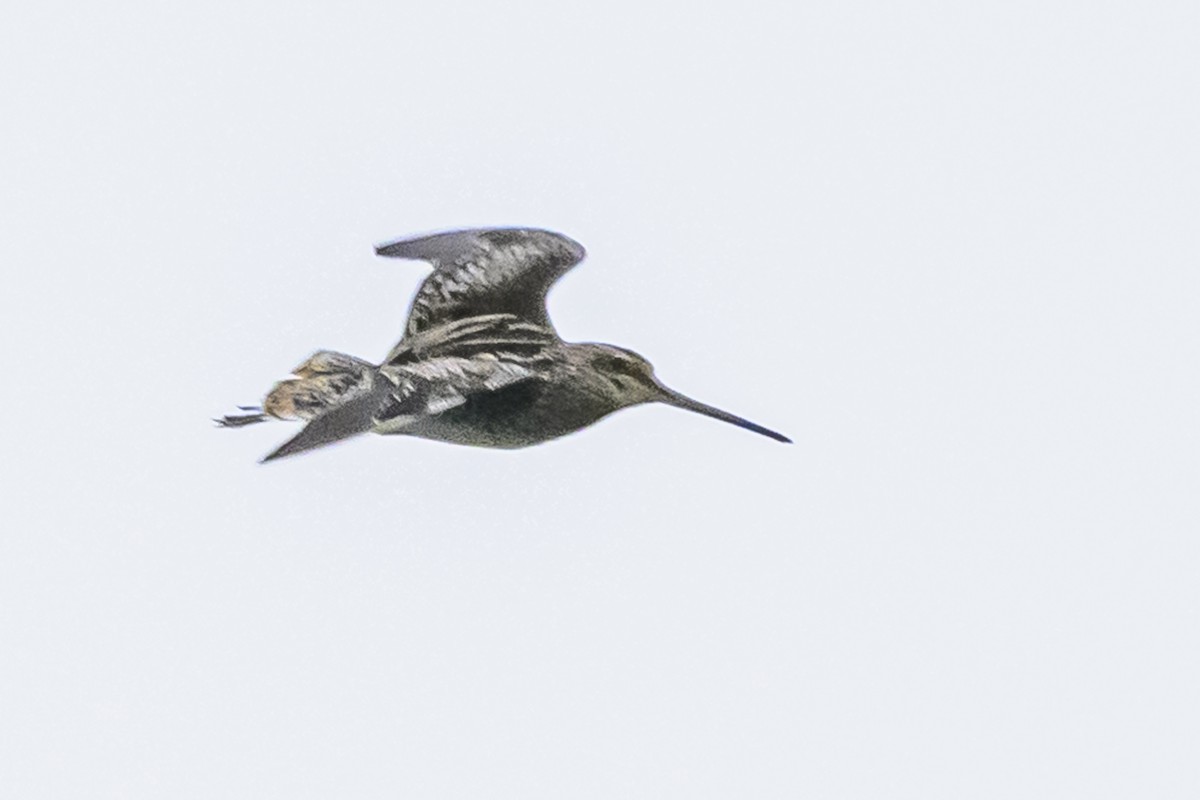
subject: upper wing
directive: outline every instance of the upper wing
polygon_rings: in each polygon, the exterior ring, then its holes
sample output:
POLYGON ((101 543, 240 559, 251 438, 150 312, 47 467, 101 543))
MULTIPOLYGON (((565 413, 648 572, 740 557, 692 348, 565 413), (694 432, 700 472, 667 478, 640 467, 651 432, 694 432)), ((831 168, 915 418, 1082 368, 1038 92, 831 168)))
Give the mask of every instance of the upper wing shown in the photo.
POLYGON ((488 314, 512 314, 522 320, 553 330, 545 307, 545 296, 552 283, 585 257, 584 247, 569 238, 546 230, 513 228, 463 230, 392 242, 378 246, 375 253, 383 256, 430 261, 434 268, 414 297, 404 335, 410 336, 447 322, 488 314))
POLYGON ((445 357, 470 357, 491 352, 502 352, 511 357, 535 358, 558 340, 552 330, 537 324, 526 322, 511 314, 487 314, 448 322, 405 337, 392 349, 384 360, 383 365, 397 366, 423 360, 445 357))

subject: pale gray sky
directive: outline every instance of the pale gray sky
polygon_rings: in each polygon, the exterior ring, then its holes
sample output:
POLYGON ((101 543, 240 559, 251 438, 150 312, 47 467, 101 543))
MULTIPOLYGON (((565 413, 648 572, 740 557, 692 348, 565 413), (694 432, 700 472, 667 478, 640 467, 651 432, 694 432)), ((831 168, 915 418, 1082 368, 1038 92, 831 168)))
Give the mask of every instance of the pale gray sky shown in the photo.
POLYGON ((0 34, 0 261, 7 271, 0 312, 6 350, 3 532, 0 536, 0 796, 18 798, 1055 798, 1192 798, 1200 794, 1200 462, 1198 7, 1192 3, 849 3, 806 4, 66 3, 10 7, 0 34), (373 258, 372 244, 409 233, 487 223, 560 229, 588 246, 590 257, 550 294, 550 311, 565 338, 614 343, 644 353, 673 387, 793 436, 792 447, 665 406, 627 410, 578 435, 522 452, 494 452, 375 436, 265 467, 255 462, 295 429, 281 424, 215 431, 208 418, 250 401, 319 346, 379 359, 394 342, 425 265, 373 258))

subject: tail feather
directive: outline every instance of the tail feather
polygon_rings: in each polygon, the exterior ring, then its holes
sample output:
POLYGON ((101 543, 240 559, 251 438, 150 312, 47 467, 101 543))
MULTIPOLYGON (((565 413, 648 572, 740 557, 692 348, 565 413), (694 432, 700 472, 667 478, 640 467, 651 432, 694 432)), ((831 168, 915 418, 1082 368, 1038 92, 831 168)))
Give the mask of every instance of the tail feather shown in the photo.
POLYGON ((237 405, 238 413, 227 414, 220 418, 214 418, 214 422, 220 427, 239 427, 267 421, 268 417, 259 406, 247 406, 237 405))

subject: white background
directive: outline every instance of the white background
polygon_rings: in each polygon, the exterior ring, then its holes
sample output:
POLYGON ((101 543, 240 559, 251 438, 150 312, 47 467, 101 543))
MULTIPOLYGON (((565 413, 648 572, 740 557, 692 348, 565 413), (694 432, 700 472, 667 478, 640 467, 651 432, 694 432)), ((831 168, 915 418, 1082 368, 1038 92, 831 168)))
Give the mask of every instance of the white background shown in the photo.
POLYGON ((3 268, 3 531, 0 535, 0 796, 7 798, 1192 798, 1200 796, 1200 527, 1198 274, 1200 19, 1195 3, 1019 2, 644 4, 25 3, 6 10, 0 40, 0 264, 3 268), (320 346, 378 359, 392 346, 426 265, 373 258, 374 243, 410 233, 486 223, 546 226, 578 238, 591 254, 550 296, 551 313, 566 339, 615 343, 646 354, 670 386, 793 436, 793 447, 665 406, 627 410, 578 435, 522 452, 494 452, 374 436, 264 467, 255 461, 296 430, 284 423, 217 431, 208 419, 250 401, 320 346))

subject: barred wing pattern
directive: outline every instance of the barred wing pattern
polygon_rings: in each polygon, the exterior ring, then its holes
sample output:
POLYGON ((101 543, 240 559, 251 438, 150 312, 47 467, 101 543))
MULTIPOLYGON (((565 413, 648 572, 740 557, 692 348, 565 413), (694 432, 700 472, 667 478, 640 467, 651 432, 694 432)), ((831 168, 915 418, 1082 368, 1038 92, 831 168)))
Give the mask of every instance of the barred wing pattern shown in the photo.
POLYGON ((393 366, 444 356, 468 356, 499 351, 530 357, 536 357, 547 347, 559 341, 551 330, 541 325, 525 322, 514 314, 489 314, 452 321, 403 338, 389 353, 382 363, 393 366))
POLYGON ((382 256, 430 261, 434 268, 413 299, 404 336, 413 336, 448 322, 492 314, 510 314, 522 321, 553 330, 545 306, 545 296, 550 286, 585 256, 585 248, 570 238, 546 230, 514 228, 464 230, 398 241, 378 246, 375 253, 382 256))

